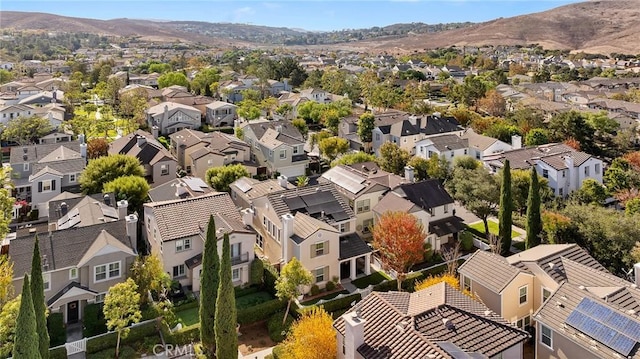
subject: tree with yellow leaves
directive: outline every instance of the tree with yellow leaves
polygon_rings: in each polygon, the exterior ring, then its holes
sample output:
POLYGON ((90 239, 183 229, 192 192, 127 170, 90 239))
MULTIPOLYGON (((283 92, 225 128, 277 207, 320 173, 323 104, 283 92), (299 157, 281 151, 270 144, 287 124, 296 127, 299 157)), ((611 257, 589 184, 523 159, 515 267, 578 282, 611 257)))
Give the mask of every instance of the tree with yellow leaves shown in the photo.
POLYGON ((438 276, 430 276, 422 281, 416 283, 415 288, 416 291, 422 290, 442 282, 446 283, 452 287, 456 289, 460 290, 466 295, 472 298, 474 297, 472 293, 467 290, 463 290, 460 286, 459 280, 457 276, 446 273, 444 273, 438 276))
POLYGON ((300 319, 293 324, 283 346, 284 348, 281 359, 327 359, 336 358, 337 354, 337 345, 335 332, 332 327, 333 319, 324 309, 316 307, 304 313, 300 319))

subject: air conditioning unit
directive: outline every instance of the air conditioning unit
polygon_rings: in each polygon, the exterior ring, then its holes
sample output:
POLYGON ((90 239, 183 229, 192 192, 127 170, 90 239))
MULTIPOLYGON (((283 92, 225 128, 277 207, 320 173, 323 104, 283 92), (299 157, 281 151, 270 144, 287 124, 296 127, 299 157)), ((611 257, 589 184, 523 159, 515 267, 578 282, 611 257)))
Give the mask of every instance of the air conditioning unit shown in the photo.
POLYGON ((356 231, 360 231, 359 232, 363 230, 363 226, 361 225, 357 225, 356 227, 356 231))

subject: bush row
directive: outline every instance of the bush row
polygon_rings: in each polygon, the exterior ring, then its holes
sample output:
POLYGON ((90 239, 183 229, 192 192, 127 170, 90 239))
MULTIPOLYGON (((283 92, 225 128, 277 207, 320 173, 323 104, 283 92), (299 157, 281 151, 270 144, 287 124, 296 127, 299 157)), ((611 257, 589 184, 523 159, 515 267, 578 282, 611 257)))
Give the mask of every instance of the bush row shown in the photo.
POLYGON ((331 313, 342 310, 346 308, 350 308, 352 303, 361 299, 361 293, 354 293, 343 297, 330 300, 323 303, 296 309, 296 311, 299 315, 313 307, 323 307, 326 312, 331 313))
POLYGON ((275 299, 270 301, 265 302, 252 307, 238 309, 237 314, 237 319, 238 323, 242 324, 246 324, 266 320, 276 312, 281 310, 286 307, 287 303, 278 299, 275 299))
POLYGON ((67 356, 66 347, 62 346, 57 348, 49 350, 49 359, 67 359, 67 356))
MULTIPOLYGON (((157 334, 156 321, 146 323, 130 328, 129 335, 125 338, 121 338, 121 344, 127 344, 142 340, 146 337, 157 334)), ((98 352, 110 348, 115 348, 117 341, 117 333, 113 332, 114 333, 109 333, 99 337, 88 339, 86 346, 86 350, 89 354, 98 352)))
POLYGON ((259 286, 250 286, 248 287, 234 287, 235 296, 236 298, 244 296, 255 293, 261 290, 259 286))
POLYGON ((61 345, 65 343, 67 338, 66 331, 64 327, 64 321, 62 313, 50 313, 47 319, 47 325, 50 338, 50 346, 53 347, 61 345))

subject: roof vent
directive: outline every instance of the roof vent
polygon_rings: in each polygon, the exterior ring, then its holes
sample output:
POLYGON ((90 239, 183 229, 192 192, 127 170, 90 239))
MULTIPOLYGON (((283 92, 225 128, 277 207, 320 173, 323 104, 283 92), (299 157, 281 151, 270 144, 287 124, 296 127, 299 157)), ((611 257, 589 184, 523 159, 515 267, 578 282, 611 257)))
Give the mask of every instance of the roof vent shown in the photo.
POLYGON ((581 285, 578 287, 580 290, 585 290, 586 289, 585 286, 581 285))
POLYGON ((443 323, 448 330, 455 330, 455 326, 451 320, 447 318, 444 318, 442 319, 443 323))
POLYGON ((408 321, 404 320, 396 324, 396 328, 400 333, 404 333, 408 327, 410 323, 408 321))
POLYGON ((564 306, 562 302, 558 301, 557 300, 556 305, 557 307, 564 308, 564 306))
POLYGON ((490 311, 492 310, 486 310, 485 312, 484 310, 484 315, 486 316, 490 316, 492 312, 490 311))
POLYGON ((636 311, 632 309, 631 309, 626 312, 631 315, 637 314, 636 313, 636 311))
POLYGON ((28 153, 28 148, 27 147, 23 147, 23 153, 26 153, 24 154, 28 153))
POLYGON ((552 269, 553 269, 555 264, 553 262, 549 262, 551 263, 548 263, 549 268, 552 269))

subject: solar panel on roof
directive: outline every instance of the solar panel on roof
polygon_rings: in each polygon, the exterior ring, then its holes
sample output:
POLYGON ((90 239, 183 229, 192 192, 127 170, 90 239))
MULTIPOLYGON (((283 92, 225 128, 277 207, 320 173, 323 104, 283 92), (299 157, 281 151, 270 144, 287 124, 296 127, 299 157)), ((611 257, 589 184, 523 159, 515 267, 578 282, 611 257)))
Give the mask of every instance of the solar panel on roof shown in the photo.
POLYGON ((334 220, 338 222, 346 220, 350 218, 350 216, 345 212, 344 211, 340 212, 332 213, 331 216, 334 220))
POLYGON ((334 201, 321 205, 325 208, 321 208, 328 214, 332 214, 337 212, 344 211, 341 204, 337 201, 334 201))
POLYGON ((300 197, 305 203, 307 207, 311 206, 315 206, 321 204, 330 202, 335 200, 335 199, 330 192, 322 191, 306 195, 300 197))
POLYGON ((290 211, 296 211, 300 209, 305 208, 306 206, 305 202, 299 197, 294 197, 290 198, 285 198, 284 200, 287 205, 288 206, 290 211))
POLYGON ((236 182, 236 186, 244 193, 245 193, 251 189, 252 187, 247 178, 242 178, 237 181, 236 182))
POLYGON ((624 356, 628 356, 638 342, 640 342, 640 322, 625 316, 599 303, 588 298, 583 298, 582 300, 570 314, 566 319, 566 323, 571 326, 624 356))
MULTIPOLYGON (((193 178, 183 178, 183 180, 189 187, 192 191, 199 192, 204 192, 203 188, 207 187, 206 183, 201 179, 196 177, 191 177, 193 178)), ((243 193, 245 192, 247 191, 243 191, 243 193)))

